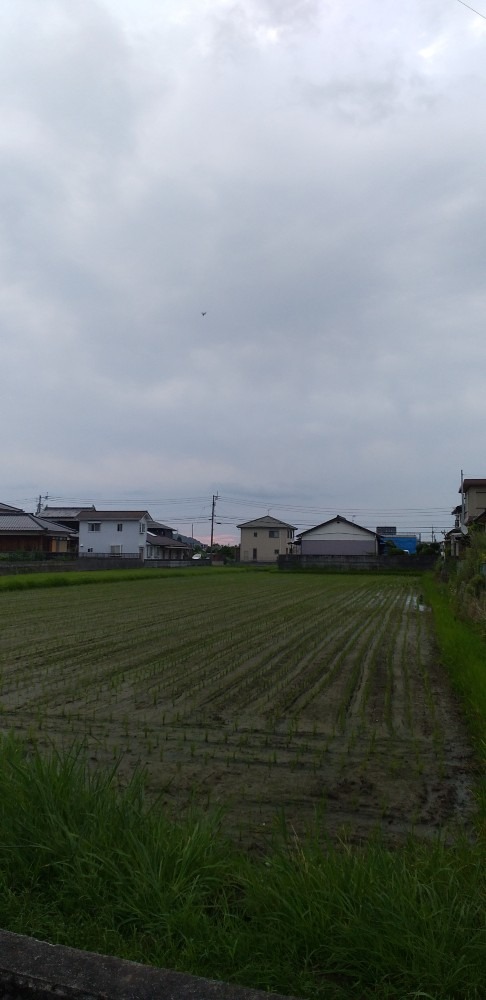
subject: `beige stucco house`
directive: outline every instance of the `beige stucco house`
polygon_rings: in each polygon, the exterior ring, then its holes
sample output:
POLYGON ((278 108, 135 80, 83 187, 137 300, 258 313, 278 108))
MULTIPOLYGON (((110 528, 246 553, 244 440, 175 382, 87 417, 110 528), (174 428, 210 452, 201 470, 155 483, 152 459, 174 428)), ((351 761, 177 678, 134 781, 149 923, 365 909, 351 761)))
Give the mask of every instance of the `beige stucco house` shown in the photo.
POLYGON ((237 525, 241 532, 240 553, 240 562, 276 562, 279 556, 290 554, 296 528, 292 525, 282 521, 270 515, 262 517, 237 525))
POLYGON ((458 492, 463 494, 463 502, 461 506, 461 523, 465 525, 469 524, 486 510, 486 478, 468 479, 463 480, 458 492))

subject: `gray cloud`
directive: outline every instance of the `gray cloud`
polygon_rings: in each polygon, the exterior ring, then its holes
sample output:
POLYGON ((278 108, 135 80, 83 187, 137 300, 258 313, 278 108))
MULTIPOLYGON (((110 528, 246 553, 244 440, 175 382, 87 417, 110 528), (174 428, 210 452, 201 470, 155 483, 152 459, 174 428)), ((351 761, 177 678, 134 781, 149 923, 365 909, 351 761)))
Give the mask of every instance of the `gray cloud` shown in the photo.
POLYGON ((0 49, 0 201, 0 424, 5 427, 3 501, 12 504, 45 490, 67 496, 209 496, 214 489, 267 504, 338 505, 360 509, 453 505, 459 468, 480 475, 485 390, 483 263, 485 249, 482 104, 485 36, 474 20, 437 2, 389 11, 364 2, 359 8, 313 3, 168 4, 164 12, 151 0, 138 7, 106 0, 76 6, 53 0, 41 10, 36 3, 6 5, 0 49))

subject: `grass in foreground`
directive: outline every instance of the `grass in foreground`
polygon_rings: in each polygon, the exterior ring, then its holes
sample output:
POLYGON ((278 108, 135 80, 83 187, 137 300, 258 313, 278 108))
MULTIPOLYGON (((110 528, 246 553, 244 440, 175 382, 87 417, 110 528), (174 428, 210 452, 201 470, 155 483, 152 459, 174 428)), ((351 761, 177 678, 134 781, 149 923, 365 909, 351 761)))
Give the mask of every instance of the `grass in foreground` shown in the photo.
POLYGON ((200 975, 311 998, 427 998, 476 1000, 484 995, 486 968, 484 845, 463 842, 453 848, 410 841, 402 851, 393 852, 376 843, 360 849, 344 845, 322 847, 311 837, 308 842, 274 842, 265 857, 251 858, 236 851, 219 832, 218 820, 191 815, 178 825, 168 821, 159 807, 145 802, 142 773, 137 774, 126 789, 119 789, 116 767, 110 772, 92 771, 81 748, 61 756, 54 751, 46 757, 9 737, 0 742, 0 925, 12 931, 200 975))

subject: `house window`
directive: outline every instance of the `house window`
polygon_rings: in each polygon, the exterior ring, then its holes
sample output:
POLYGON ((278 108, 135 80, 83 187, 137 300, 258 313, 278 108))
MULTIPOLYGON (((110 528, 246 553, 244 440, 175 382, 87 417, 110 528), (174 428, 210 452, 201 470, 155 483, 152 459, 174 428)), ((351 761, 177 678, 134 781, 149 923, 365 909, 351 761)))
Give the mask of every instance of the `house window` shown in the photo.
POLYGON ((114 544, 116 545, 111 545, 111 554, 114 555, 118 555, 118 556, 122 554, 122 545, 118 544, 114 544))
POLYGON ((258 532, 256 531, 254 531, 254 537, 258 537, 258 532))
POLYGON ((252 555, 253 560, 256 560, 257 558, 257 549, 255 548, 253 548, 253 557, 252 555))
POLYGON ((274 554, 278 556, 279 554, 279 549, 275 549, 274 552, 274 554))
POLYGON ((272 529, 274 530, 269 530, 269 538, 279 538, 279 530, 278 530, 272 529))
POLYGON ((287 538, 290 539, 292 538, 292 534, 293 534, 292 530, 287 529, 287 538))
POLYGON ((118 523, 117 526, 117 531, 120 532, 123 530, 123 523, 118 523))
POLYGON ((101 527, 101 523, 99 522, 89 522, 88 525, 88 531, 93 532, 97 531, 98 532, 99 532, 101 527))
POLYGON ((88 553, 93 553, 93 548, 88 548, 88 553))
POLYGON ((145 533, 146 527, 144 522, 141 522, 139 528, 140 535, 145 533))

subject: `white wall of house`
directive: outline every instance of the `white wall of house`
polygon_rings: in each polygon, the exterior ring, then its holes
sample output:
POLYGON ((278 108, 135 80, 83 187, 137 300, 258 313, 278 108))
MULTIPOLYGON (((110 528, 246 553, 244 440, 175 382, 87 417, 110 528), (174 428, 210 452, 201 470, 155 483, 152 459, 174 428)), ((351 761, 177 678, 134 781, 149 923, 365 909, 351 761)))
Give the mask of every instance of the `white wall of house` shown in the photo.
POLYGON ((93 519, 89 521, 80 521, 79 528, 79 555, 112 554, 131 556, 146 557, 147 549, 147 523, 145 517, 137 520, 96 521, 96 512, 93 512, 93 519))
POLYGON ((301 541, 301 555, 376 555, 378 551, 378 543, 375 535, 366 531, 358 525, 344 521, 331 521, 330 523, 319 526, 305 533, 301 541))

